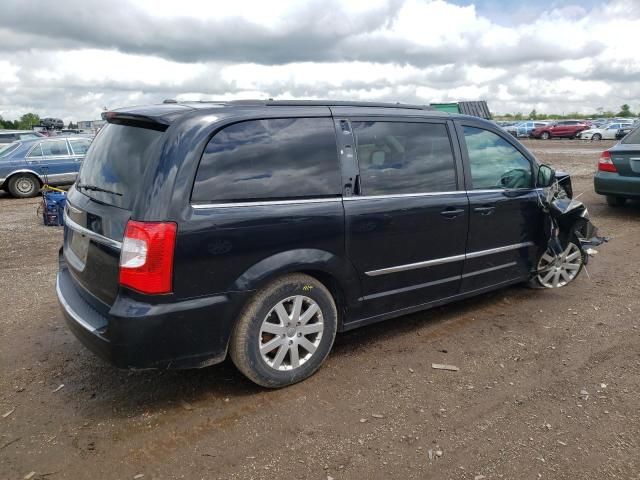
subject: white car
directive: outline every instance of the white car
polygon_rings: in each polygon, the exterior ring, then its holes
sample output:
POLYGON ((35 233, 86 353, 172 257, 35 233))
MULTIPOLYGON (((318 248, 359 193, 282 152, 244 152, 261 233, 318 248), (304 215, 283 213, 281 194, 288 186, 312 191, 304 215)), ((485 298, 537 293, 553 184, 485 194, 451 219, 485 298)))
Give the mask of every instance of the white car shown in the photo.
POLYGON ((578 138, 585 140, 590 140, 597 141, 605 139, 610 140, 615 140, 618 130, 631 124, 632 123, 613 123, 607 124, 599 128, 594 128, 588 129, 583 131, 578 134, 578 138))

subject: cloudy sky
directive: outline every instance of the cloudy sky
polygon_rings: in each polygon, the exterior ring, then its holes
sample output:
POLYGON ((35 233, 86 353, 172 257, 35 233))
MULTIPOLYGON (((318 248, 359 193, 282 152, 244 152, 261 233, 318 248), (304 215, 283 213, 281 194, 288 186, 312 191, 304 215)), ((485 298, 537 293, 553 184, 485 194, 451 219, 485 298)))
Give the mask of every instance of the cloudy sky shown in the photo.
POLYGON ((323 98, 414 102, 418 103, 486 99, 494 113, 539 111, 548 113, 593 112, 600 107, 617 111, 623 102, 640 111, 640 58, 636 47, 640 30, 640 0, 365 0, 231 0, 225 1, 167 0, 3 0, 0 18, 0 115, 11 120, 29 111, 73 121, 98 118, 102 109, 157 102, 169 97, 181 100, 250 98, 323 98))

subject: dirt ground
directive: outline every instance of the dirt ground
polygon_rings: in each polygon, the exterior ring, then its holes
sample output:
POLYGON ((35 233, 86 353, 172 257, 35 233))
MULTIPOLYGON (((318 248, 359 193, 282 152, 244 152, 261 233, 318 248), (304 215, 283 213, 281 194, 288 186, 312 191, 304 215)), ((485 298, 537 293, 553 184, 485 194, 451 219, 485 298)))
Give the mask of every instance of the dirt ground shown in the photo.
POLYGON ((600 152, 612 142, 546 141, 524 141, 541 161, 574 174, 574 190, 587 205, 602 233, 613 237, 574 284, 555 291, 537 291, 518 286, 462 302, 339 335, 326 365, 310 380, 279 391, 266 391, 248 382, 228 363, 197 371, 126 372, 110 367, 84 349, 66 328, 55 299, 54 282, 62 229, 41 226, 36 214, 37 200, 17 200, 0 196, 0 479, 45 478, 54 479, 245 479, 249 478, 344 479, 640 479, 640 247, 640 204, 612 209, 593 191, 592 176, 600 152), (459 372, 433 370, 432 362, 459 366, 459 372))

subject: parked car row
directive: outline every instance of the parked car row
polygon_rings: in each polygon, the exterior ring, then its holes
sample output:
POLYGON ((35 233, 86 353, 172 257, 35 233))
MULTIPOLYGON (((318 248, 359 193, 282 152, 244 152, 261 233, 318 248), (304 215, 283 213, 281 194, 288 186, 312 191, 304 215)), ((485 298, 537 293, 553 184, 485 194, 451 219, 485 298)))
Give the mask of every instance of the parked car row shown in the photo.
POLYGON ((73 183, 76 178, 83 159, 93 139, 79 136, 65 137, 59 136, 51 138, 39 136, 34 138, 22 139, 12 143, 4 145, 0 153, 0 189, 7 191, 14 197, 25 198, 37 195, 41 187, 46 183, 53 185, 67 185, 73 183))
POLYGON ((570 120, 548 121, 533 121, 529 120, 520 122, 495 122, 503 129, 515 137, 520 138, 534 138, 547 140, 554 138, 567 138, 572 139, 576 138, 597 141, 605 139, 621 139, 640 123, 640 119, 608 119, 604 120, 570 120))

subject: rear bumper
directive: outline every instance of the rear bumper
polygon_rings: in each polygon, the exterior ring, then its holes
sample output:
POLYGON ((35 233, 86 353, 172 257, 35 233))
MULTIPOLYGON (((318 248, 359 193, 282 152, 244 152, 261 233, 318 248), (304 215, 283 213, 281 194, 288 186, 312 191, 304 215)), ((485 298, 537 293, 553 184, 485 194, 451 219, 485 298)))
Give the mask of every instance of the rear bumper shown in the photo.
POLYGON ((56 289, 59 303, 69 328, 82 344, 98 356, 120 368, 195 368, 209 366, 223 361, 226 356, 228 342, 237 312, 249 293, 213 296, 165 304, 152 304, 139 302, 120 295, 111 307, 88 300, 88 295, 73 279, 68 269, 62 266, 57 276, 56 289))
POLYGON ((640 197, 640 176, 636 177, 622 176, 617 173, 611 172, 602 172, 598 171, 594 178, 594 186, 596 193, 603 195, 619 196, 629 198, 636 198, 640 197))

